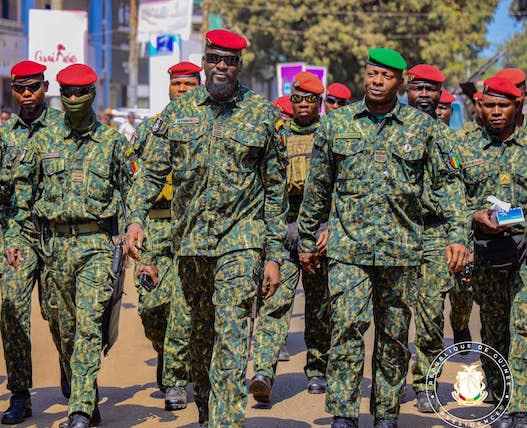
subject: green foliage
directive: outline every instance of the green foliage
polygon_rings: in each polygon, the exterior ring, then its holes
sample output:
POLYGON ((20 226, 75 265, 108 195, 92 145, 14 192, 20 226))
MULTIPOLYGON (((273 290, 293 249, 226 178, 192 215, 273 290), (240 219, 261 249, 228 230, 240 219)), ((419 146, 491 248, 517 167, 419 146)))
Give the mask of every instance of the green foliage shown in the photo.
POLYGON ((404 56, 410 66, 423 62, 430 63, 442 69, 447 76, 450 87, 468 76, 467 67, 487 44, 484 36, 499 0, 478 1, 472 0, 444 0, 440 2, 432 0, 408 0, 404 1, 384 0, 251 0, 217 0, 211 3, 212 10, 223 15, 227 25, 245 35, 251 44, 244 56, 245 71, 257 78, 268 75, 279 61, 302 61, 315 65, 329 66, 330 81, 337 80, 349 84, 357 92, 362 82, 362 71, 369 49, 373 47, 388 47, 396 49, 404 56))
POLYGON ((500 64, 504 67, 516 67, 527 71, 527 24, 524 20, 521 31, 516 33, 505 43, 504 48, 506 53, 500 64))

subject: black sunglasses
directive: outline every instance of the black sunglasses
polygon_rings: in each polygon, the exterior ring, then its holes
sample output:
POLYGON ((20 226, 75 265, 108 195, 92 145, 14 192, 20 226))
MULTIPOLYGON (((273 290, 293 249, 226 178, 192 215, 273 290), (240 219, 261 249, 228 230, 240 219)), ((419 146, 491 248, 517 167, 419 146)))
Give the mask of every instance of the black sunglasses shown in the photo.
POLYGON ((348 104, 348 101, 344 99, 337 98, 329 96, 326 97, 326 102, 333 105, 336 104, 337 104, 342 107, 348 104))
POLYGON ((223 61, 228 66, 238 66, 241 60, 240 56, 231 55, 229 56, 224 56, 216 54, 210 53, 206 53, 205 56, 206 62, 214 64, 217 64, 223 61))
POLYGON ((60 88, 60 92, 64 97, 68 98, 74 95, 77 97, 80 97, 88 94, 92 91, 94 87, 92 86, 64 86, 60 88))
POLYGON ((291 102, 297 104, 301 103, 304 99, 307 103, 313 103, 318 102, 319 96, 315 94, 306 95, 304 96, 297 94, 292 94, 290 97, 291 102))
POLYGON ((20 94, 22 94, 27 90, 33 93, 39 90, 44 80, 40 80, 40 81, 24 85, 22 84, 12 83, 12 87, 14 91, 20 94))

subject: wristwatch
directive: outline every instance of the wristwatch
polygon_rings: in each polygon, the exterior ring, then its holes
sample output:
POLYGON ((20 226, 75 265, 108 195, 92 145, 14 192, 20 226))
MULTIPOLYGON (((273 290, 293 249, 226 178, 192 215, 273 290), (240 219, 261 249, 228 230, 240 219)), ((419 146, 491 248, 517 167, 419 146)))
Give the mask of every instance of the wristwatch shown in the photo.
POLYGON ((275 262, 276 263, 280 266, 282 266, 284 263, 284 258, 271 258, 270 260, 275 262))

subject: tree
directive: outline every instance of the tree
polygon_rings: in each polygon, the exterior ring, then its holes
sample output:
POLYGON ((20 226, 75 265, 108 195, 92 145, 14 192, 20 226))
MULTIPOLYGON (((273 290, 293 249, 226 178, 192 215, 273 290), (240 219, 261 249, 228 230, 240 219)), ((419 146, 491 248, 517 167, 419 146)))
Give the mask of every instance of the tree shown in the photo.
POLYGON ((505 55, 501 63, 502 67, 516 67, 527 71, 527 24, 524 20, 521 30, 513 35, 504 45, 505 55))
POLYGON ((268 75, 268 69, 283 61, 303 61, 311 64, 328 66, 331 80, 338 80, 349 84, 357 91, 360 87, 362 79, 362 70, 369 48, 382 46, 397 49, 405 58, 410 66, 424 62, 434 64, 446 73, 450 86, 462 80, 470 73, 470 64, 487 44, 485 37, 486 30, 499 1, 491 0, 484 2, 473 0, 444 0, 440 2, 429 0, 409 0, 405 1, 383 0, 251 0, 218 0, 212 3, 213 12, 221 13, 230 27, 244 34, 251 44, 244 56, 244 66, 247 73, 258 76, 268 75))

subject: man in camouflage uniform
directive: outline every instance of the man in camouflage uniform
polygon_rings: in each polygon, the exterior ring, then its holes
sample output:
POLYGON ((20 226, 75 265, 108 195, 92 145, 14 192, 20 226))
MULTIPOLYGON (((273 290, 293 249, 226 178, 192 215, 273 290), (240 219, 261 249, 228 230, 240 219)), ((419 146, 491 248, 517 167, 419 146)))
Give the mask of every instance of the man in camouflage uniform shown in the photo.
MULTIPOLYGON (((2 417, 2 424, 14 424, 22 422, 26 417, 31 415, 31 404, 29 390, 32 386, 32 367, 30 333, 31 296, 35 282, 39 280, 39 289, 42 315, 49 323, 52 336, 60 355, 60 340, 56 311, 47 287, 39 245, 38 235, 31 221, 23 225, 17 238, 17 245, 20 249, 24 259, 16 270, 8 266, 7 262, 2 256, 0 274, 0 287, 2 300, 0 326, 2 336, 8 381, 7 388, 12 391, 10 406, 2 417)), ((0 138, 0 144, 5 152, 0 167, 0 180, 5 196, 0 207, 1 216, 0 223, 5 230, 8 222, 12 219, 16 210, 16 201, 14 195, 14 174, 18 161, 31 143, 38 138, 45 129, 60 118, 62 112, 48 107, 44 101, 48 83, 44 77, 45 66, 31 61, 21 61, 11 68, 11 86, 13 96, 20 108, 19 114, 14 116, 4 125, 0 138)), ((63 389, 65 396, 69 395, 62 362, 61 367, 63 389)))
MULTIPOLYGON (((473 222, 473 233, 476 239, 486 241, 486 246, 491 248, 501 242, 502 246, 499 255, 517 251, 517 242, 524 240, 525 228, 524 223, 512 226, 497 226, 492 220, 492 212, 486 199, 490 194, 510 204, 514 207, 527 207, 527 167, 525 160, 527 153, 527 136, 523 127, 518 127, 515 122, 520 104, 516 98, 520 96, 520 90, 508 80, 500 77, 493 77, 485 81, 481 104, 483 130, 468 135, 460 149, 469 212, 473 222)), ((490 259, 475 244, 475 261, 476 269, 473 282, 475 300, 480 304, 481 330, 482 342, 497 350, 509 361, 513 384, 508 414, 491 426, 501 428, 516 427, 527 428, 527 270, 524 260, 517 260, 509 267, 492 267, 490 259)), ((502 400, 503 388, 503 376, 500 369, 492 361, 482 358, 489 395, 497 401, 502 400)))
MULTIPOLYGON (((283 283, 273 298, 265 302, 260 310, 260 321, 257 327, 254 357, 254 367, 255 375, 250 384, 250 391, 257 401, 268 403, 276 370, 279 346, 286 341, 292 312, 295 290, 300 276, 298 254, 298 230, 296 221, 303 196, 304 184, 312 155, 314 135, 320 124, 319 110, 324 89, 322 82, 310 72, 301 72, 296 76, 292 86, 291 98, 293 111, 293 120, 287 123, 287 145, 289 161, 287 176, 289 207, 287 215, 288 227, 286 245, 289 255, 281 270, 283 283)), ((307 389, 309 393, 324 393, 326 389, 325 374, 331 334, 330 322, 331 318, 329 296, 327 284, 327 260, 323 251, 322 264, 315 274, 303 273, 302 281, 305 292, 305 328, 304 337, 307 349, 307 360, 304 370, 308 379, 307 389)), ((319 232, 319 245, 321 250, 325 250, 327 235, 327 224, 319 232)))
POLYGON ((527 121, 525 120, 525 116, 523 112, 523 108, 525 100, 527 86, 526 85, 526 74, 521 70, 517 68, 504 68, 496 73, 495 77, 505 78, 511 81, 520 91, 520 95, 518 98, 519 107, 517 108, 516 115, 516 125, 522 127, 527 126, 527 121))
POLYGON ((456 98, 445 89, 442 87, 440 99, 436 108, 436 113, 437 119, 449 126, 452 116, 453 110, 452 103, 456 101, 456 98))
POLYGON ((149 208, 159 193, 169 173, 173 171, 174 195, 172 201, 173 233, 180 280, 187 300, 191 306, 191 365, 193 382, 200 423, 214 427, 243 427, 246 402, 247 319, 260 277, 263 250, 266 258, 263 276, 263 293, 267 299, 273 294, 280 282, 279 266, 283 263, 283 240, 286 232, 285 215, 287 204, 285 189, 286 154, 277 124, 280 115, 271 104, 237 82, 241 66, 241 52, 247 45, 245 38, 225 30, 215 30, 207 33, 203 67, 207 78, 205 87, 199 87, 170 103, 152 127, 153 136, 148 143, 149 154, 142 167, 143 171, 134 183, 128 199, 131 215, 126 237, 128 250, 133 258, 141 259, 135 244, 142 247, 144 222, 149 208))
MULTIPOLYGON (((186 408, 187 398, 185 387, 189 380, 188 345, 190 333, 190 309, 186 302, 175 269, 171 222, 170 205, 173 195, 172 178, 169 174, 166 184, 149 212, 145 229, 145 250, 142 256, 141 264, 137 266, 137 278, 143 274, 160 279, 153 290, 141 286, 140 281, 136 281, 139 295, 139 312, 145 331, 145 335, 151 342, 157 354, 157 385, 165 393, 165 410, 177 410, 186 408)), ((199 86, 201 68, 189 62, 181 62, 169 68, 168 72, 170 77, 169 92, 170 99, 182 96, 189 90, 199 86)), ((132 148, 139 157, 147 157, 148 153, 144 151, 152 127, 158 115, 139 124, 131 143, 132 148)))
POLYGON ((352 94, 348 87, 340 82, 335 82, 330 84, 327 88, 326 95, 324 99, 324 110, 325 114, 329 114, 332 111, 347 105, 349 105, 352 94))
MULTIPOLYGON (((432 413, 440 408, 438 402, 428 399, 426 390, 430 388, 427 384, 427 372, 434 359, 444 348, 444 303, 447 293, 453 290, 455 282, 445 262, 444 250, 448 242, 448 222, 437 209, 437 204, 429 183, 429 173, 425 171, 425 189, 422 200, 424 209, 423 218, 424 224, 422 277, 419 282, 415 312, 415 321, 416 331, 415 335, 416 361, 412 371, 413 377, 413 388, 416 393, 416 405, 419 412, 432 413)), ((430 64, 419 64, 408 70, 408 83, 407 88, 408 104, 428 114, 434 119, 438 119, 436 111, 443 92, 442 84, 445 80, 445 74, 430 64)), ((458 137, 442 121, 436 120, 433 124, 434 131, 443 145, 443 153, 453 153, 459 144, 458 137)), ((471 339, 468 329, 468 317, 466 317, 467 327, 461 333, 454 329, 454 339, 456 343, 471 339)), ((469 317, 472 304, 471 298, 469 308, 462 308, 469 317)))
POLYGON ((396 427, 399 409, 400 392, 404 384, 409 360, 408 333, 412 307, 416 297, 416 283, 423 254, 422 231, 422 197, 425 168, 429 174, 431 185, 448 225, 447 263, 451 271, 461 270, 469 253, 466 248, 467 222, 464 217, 466 208, 458 171, 448 164, 448 154, 442 151, 443 145, 435 131, 433 119, 414 108, 400 104, 397 100, 397 93, 403 83, 402 72, 407 64, 398 53, 389 49, 370 49, 365 72, 365 99, 332 112, 318 129, 315 139, 315 154, 311 163, 299 216, 300 260, 304 269, 313 272, 320 265, 316 234, 320 222, 329 219, 328 228, 329 287, 332 305, 332 340, 327 371, 326 411, 334 415, 332 428, 350 428, 358 426, 364 356, 364 336, 373 313, 375 324, 371 409, 377 428, 396 427))
POLYGON ((6 237, 6 251, 10 264, 17 265, 22 257, 15 238, 30 219, 32 209, 40 227, 42 250, 50 287, 56 299, 62 350, 68 360, 71 372, 71 395, 68 406, 69 420, 60 424, 61 428, 83 428, 100 424, 100 416, 97 405, 96 377, 100 367, 102 346, 102 318, 113 291, 111 269, 114 246, 110 235, 115 234, 120 196, 129 186, 131 171, 130 161, 126 156, 128 143, 121 135, 98 122, 92 108, 95 92, 96 73, 86 65, 77 64, 66 67, 57 74, 65 117, 45 128, 29 150, 20 157, 20 164, 15 177, 17 205, 16 224, 8 230, 6 237))

